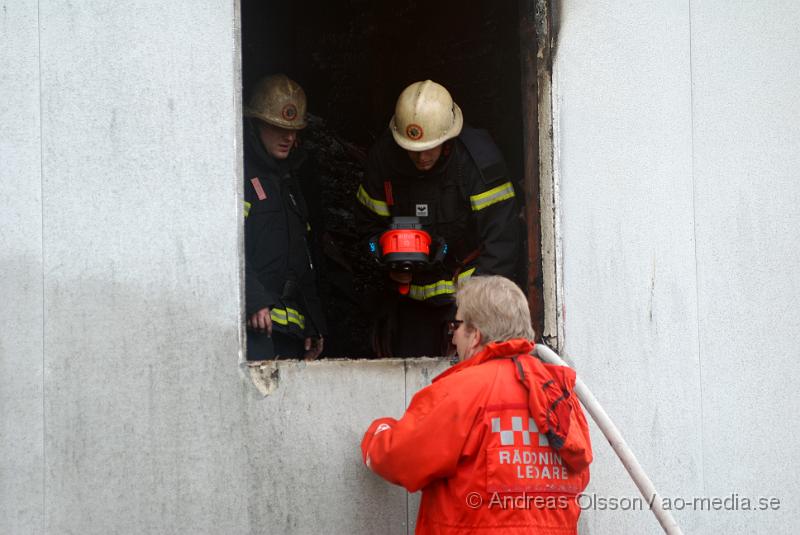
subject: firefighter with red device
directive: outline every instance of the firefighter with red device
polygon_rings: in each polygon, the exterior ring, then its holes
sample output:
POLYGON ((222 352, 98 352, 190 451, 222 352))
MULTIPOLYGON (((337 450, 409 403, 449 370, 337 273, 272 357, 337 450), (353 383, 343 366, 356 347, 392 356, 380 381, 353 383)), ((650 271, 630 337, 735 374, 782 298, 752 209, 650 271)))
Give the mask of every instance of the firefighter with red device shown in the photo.
POLYGON ((356 221, 363 238, 376 239, 389 229, 394 217, 415 217, 433 240, 442 239, 442 259, 422 270, 388 270, 388 277, 409 291, 399 297, 396 291, 380 297, 372 315, 381 319, 373 344, 378 355, 406 357, 444 355, 448 345, 445 324, 454 314, 454 295, 457 284, 476 274, 497 274, 512 278, 516 277, 520 250, 520 222, 513 184, 509 179, 503 157, 487 132, 465 126, 461 110, 443 86, 430 80, 410 84, 399 96, 388 130, 370 150, 365 177, 357 192, 356 221))

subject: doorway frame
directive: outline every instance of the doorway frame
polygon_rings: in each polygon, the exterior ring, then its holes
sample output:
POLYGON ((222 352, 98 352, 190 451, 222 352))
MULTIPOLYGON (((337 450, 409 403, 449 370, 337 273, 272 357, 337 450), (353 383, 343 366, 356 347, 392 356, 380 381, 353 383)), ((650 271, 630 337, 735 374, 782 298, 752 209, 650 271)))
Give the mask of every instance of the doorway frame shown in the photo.
POLYGON ((558 147, 558 122, 553 118, 558 115, 553 100, 553 54, 555 46, 554 15, 550 0, 519 0, 521 89, 523 128, 523 182, 527 239, 527 257, 526 282, 533 325, 540 339, 559 353, 564 349, 563 254, 561 243, 558 147))

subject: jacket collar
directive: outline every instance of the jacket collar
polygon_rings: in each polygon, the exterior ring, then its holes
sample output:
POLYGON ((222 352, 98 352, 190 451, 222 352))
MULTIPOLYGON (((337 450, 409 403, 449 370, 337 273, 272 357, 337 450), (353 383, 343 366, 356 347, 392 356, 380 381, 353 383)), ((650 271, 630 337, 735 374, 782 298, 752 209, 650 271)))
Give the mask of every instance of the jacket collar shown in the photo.
POLYGON ((449 140, 444 143, 448 146, 443 152, 439 159, 431 170, 427 171, 418 171, 404 149, 396 144, 396 143, 387 129, 388 144, 390 153, 389 164, 392 173, 396 174, 399 178, 407 180, 414 179, 434 179, 444 174, 453 158, 453 153, 455 150, 455 140, 449 140))
POLYGON ((259 137, 257 127, 253 120, 249 118, 245 118, 243 131, 245 151, 246 156, 255 160, 256 164, 265 168, 269 172, 277 173, 281 175, 288 171, 298 169, 306 158, 306 152, 300 148, 296 147, 290 152, 289 157, 285 160, 278 161, 267 153, 259 137))
POLYGON ((501 342, 493 342, 486 345, 483 350, 464 361, 460 362, 442 373, 432 380, 434 382, 450 375, 471 367, 477 366, 495 358, 501 358, 510 357, 521 354, 528 354, 532 352, 535 346, 533 342, 523 339, 512 339, 501 342))

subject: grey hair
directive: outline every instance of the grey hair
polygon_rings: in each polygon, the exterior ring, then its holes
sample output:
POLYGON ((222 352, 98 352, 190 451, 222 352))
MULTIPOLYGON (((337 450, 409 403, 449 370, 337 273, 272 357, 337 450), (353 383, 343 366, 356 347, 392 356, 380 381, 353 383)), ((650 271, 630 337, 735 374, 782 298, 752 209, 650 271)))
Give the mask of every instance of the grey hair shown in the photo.
POLYGON ((531 324, 530 312, 526 297, 517 285, 505 277, 494 275, 490 276, 474 276, 459 285, 456 296, 457 305, 466 326, 478 329, 482 336, 482 343, 504 341, 515 338, 534 340, 535 334, 531 324))

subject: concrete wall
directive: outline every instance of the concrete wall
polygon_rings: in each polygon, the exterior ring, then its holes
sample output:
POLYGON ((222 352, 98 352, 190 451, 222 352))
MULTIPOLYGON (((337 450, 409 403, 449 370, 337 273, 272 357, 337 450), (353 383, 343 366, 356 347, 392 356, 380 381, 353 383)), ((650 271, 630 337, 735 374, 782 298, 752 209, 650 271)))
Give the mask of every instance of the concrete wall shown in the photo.
MULTIPOLYGON (((800 421, 790 379, 800 371, 798 341, 800 287, 795 269, 800 258, 800 188, 796 172, 800 163, 800 104, 796 97, 800 79, 800 8, 793 2, 564 2, 560 3, 554 85, 562 221, 565 351, 616 421, 659 489, 667 497, 778 497, 780 511, 674 511, 686 533, 793 533, 800 519, 794 468, 800 447, 792 436, 800 421)), ((588 510, 583 518, 584 533, 660 533, 650 512, 588 510)), ((595 435, 597 460, 590 492, 606 498, 638 495, 599 433, 595 435)))
POLYGON ((40 135, 39 60, 37 17, 37 3, 33 1, 3 2, 0 14, 0 103, 0 297, 3 301, 0 310, 0 498, 0 522, 25 529, 4 529, 0 531, 24 533, 34 526, 41 527, 42 518, 43 458, 43 292, 42 270, 43 266, 42 193, 40 135))
POLYGON ((137 534, 406 533, 412 528, 419 499, 374 477, 362 464, 358 444, 372 418, 401 415, 412 394, 448 365, 445 361, 417 361, 285 363, 276 372, 273 394, 263 397, 240 362, 241 183, 238 8, 235 2, 0 2, 0 125, 0 297, 0 534, 137 534))
MULTIPOLYGON (((401 414, 413 393, 448 364, 442 361, 281 363, 273 393, 265 397, 254 387, 248 370, 240 368, 240 193, 238 3, 20 1, 0 3, 0 295, 0 533, 405 533, 412 529, 418 498, 386 484, 361 467, 357 446, 372 417, 401 414)), ((691 5, 687 2, 572 3, 561 7, 555 85, 563 228, 566 351, 618 423, 665 496, 777 496, 782 502, 779 512, 675 512, 687 532, 788 532, 799 520, 792 468, 799 449, 791 436, 799 421, 786 379, 797 371, 797 276, 798 187, 792 173, 798 166, 798 9, 789 2, 691 5)), ((592 489, 599 497, 636 496, 635 490, 598 434, 592 489)), ((588 511, 583 533, 658 533, 648 512, 588 511)))
POLYGON ((281 533, 302 534, 321 533, 402 535, 413 532, 419 503, 419 495, 408 495, 402 488, 388 484, 363 466, 359 446, 364 432, 373 419, 383 416, 400 417, 415 392, 427 384, 450 364, 447 360, 416 359, 406 362, 399 360, 354 361, 282 362, 276 367, 269 365, 255 374, 277 384, 271 394, 264 398, 250 385, 242 391, 243 411, 247 419, 245 427, 230 443, 244 448, 242 458, 248 469, 242 480, 230 482, 230 490, 248 506, 240 528, 228 532, 262 534, 281 533))
POLYGON ((246 427, 242 396, 247 387, 237 370, 239 347, 239 233, 240 177, 236 130, 239 126, 237 33, 234 2, 75 2, 45 0, 4 2, 0 6, 0 163, 0 294, 4 300, 0 312, 0 406, 0 533, 75 533, 218 532, 244 525, 245 503, 237 493, 220 491, 246 476, 248 465, 240 456, 243 442, 230 439, 246 427))

